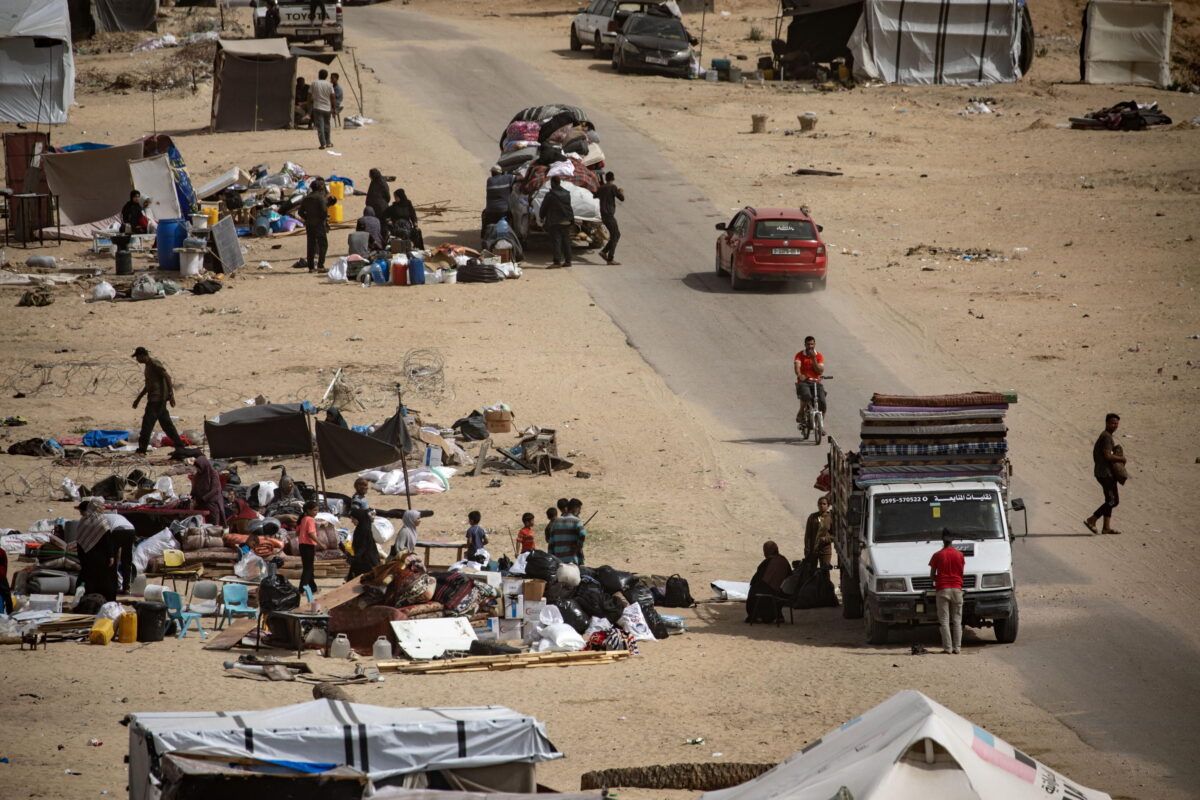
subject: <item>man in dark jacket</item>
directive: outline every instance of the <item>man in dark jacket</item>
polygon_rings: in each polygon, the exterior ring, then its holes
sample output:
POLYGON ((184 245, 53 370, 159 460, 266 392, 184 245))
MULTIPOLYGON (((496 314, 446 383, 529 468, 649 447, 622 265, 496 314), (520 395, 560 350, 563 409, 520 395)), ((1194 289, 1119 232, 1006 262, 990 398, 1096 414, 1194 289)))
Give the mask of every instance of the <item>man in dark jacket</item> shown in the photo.
POLYGON ((552 267, 571 266, 571 229, 574 222, 574 216, 570 194, 562 185, 561 178, 556 176, 551 178, 551 187, 541 205, 539 213, 539 220, 550 238, 553 246, 553 258, 552 267))
POLYGON ((328 209, 331 199, 327 193, 324 181, 319 178, 313 180, 309 194, 300 202, 299 213, 306 227, 307 257, 306 261, 310 272, 315 272, 318 268, 323 271, 328 247, 327 229, 328 225, 328 209))
POLYGON ((515 181, 515 176, 511 174, 504 174, 500 166, 493 166, 486 184, 485 208, 482 215, 481 237, 485 235, 486 229, 507 216, 509 212, 509 200, 515 181))
POLYGON ((618 200, 624 203, 625 197, 623 191, 616 185, 614 173, 610 171, 605 176, 605 181, 600 187, 597 194, 599 201, 602 222, 607 230, 609 237, 605 247, 601 249, 600 254, 609 265, 617 265, 615 258, 615 249, 621 237, 619 226, 615 216, 616 204, 618 200))

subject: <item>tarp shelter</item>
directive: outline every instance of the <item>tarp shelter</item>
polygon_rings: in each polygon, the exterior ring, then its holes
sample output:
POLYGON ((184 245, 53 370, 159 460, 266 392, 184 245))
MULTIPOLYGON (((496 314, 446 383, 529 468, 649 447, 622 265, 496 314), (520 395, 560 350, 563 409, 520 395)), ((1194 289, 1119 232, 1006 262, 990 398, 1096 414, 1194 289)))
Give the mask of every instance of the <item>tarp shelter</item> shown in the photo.
POLYGON ((5 0, 0 5, 0 122, 51 123, 66 123, 74 97, 75 72, 67 0, 5 0))
POLYGON ((368 774, 372 781, 421 787, 432 772, 456 789, 527 792, 536 790, 535 764, 563 757, 547 737, 544 724, 529 716, 499 706, 448 708, 392 708, 328 700, 314 701, 259 711, 221 711, 140 712, 129 715, 129 800, 157 800, 171 788, 164 785, 158 761, 166 755, 236 759, 262 764, 263 769, 320 772, 348 766, 368 774))
POLYGON ((316 438, 322 471, 326 479, 390 464, 401 459, 401 452, 398 447, 385 441, 324 421, 316 421, 316 438))
POLYGON ((1112 800, 1108 794, 1083 787, 1032 758, 917 691, 905 690, 819 739, 763 775, 736 787, 703 794, 698 800, 826 800, 847 795, 859 800, 1112 800))
POLYGON ((144 147, 140 141, 123 145, 45 155, 42 160, 43 168, 50 191, 58 196, 62 225, 82 225, 116 215, 128 200, 132 184, 129 162, 143 157, 144 147))
POLYGON ((214 420, 205 420, 205 434, 211 456, 215 458, 242 458, 258 456, 277 456, 306 454, 312 452, 312 437, 302 403, 256 405, 223 412, 214 420))
POLYGON ((903 84, 958 84, 973 85, 1018 81, 1028 65, 1024 40, 1031 40, 1032 32, 1025 34, 1026 9, 1020 0, 866 0, 861 17, 848 45, 853 57, 855 78, 903 84))
POLYGON ((1082 82, 1090 84, 1135 84, 1167 87, 1170 83, 1170 52, 1173 18, 1172 4, 1168 2, 1128 2, 1124 0, 1091 0, 1085 10, 1083 20, 1084 29, 1080 68, 1082 82))
POLYGON ((221 132, 280 129, 293 127, 296 61, 289 49, 285 38, 246 40, 218 40, 214 64, 212 99, 211 128, 213 132, 221 132))
POLYGON ((157 31, 158 0, 91 0, 91 13, 97 32, 140 31, 157 31))

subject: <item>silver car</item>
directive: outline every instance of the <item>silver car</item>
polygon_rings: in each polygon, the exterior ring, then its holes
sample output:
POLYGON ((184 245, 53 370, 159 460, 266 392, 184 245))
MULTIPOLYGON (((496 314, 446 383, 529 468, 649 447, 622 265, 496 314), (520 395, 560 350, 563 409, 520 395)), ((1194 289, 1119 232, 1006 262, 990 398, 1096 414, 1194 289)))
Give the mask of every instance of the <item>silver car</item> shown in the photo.
POLYGON ((625 18, 634 13, 644 13, 649 7, 658 6, 668 8, 665 3, 640 0, 593 0, 573 19, 570 32, 570 50, 579 51, 585 44, 594 47, 597 59, 612 50, 617 34, 624 22, 625 18))

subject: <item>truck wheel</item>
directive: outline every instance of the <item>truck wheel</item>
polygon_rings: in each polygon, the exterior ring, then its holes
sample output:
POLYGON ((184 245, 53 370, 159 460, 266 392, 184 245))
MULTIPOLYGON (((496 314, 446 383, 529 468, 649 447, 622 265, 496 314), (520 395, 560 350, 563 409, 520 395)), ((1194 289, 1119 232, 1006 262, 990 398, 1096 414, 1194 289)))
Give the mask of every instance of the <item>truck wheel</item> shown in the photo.
POLYGON ((329 43, 331 48, 335 51, 341 51, 343 46, 343 37, 337 37, 331 39, 329 43))
POLYGON ((995 620, 993 624, 998 643, 1011 644, 1015 642, 1017 638, 1019 626, 1019 610, 1014 598, 1014 604, 1012 614, 1009 618, 995 620))
POLYGON ((889 626, 887 623, 878 621, 873 618, 869 605, 864 612, 866 635, 866 639, 869 644, 878 645, 887 643, 889 634, 889 626))
POLYGON ((840 584, 843 607, 843 618, 848 619, 858 619, 863 617, 864 613, 863 597, 858 583, 852 579, 847 571, 840 569, 840 584))
POLYGON ((578 37, 576 29, 574 25, 571 26, 569 41, 570 51, 580 51, 582 48, 582 43, 578 37))

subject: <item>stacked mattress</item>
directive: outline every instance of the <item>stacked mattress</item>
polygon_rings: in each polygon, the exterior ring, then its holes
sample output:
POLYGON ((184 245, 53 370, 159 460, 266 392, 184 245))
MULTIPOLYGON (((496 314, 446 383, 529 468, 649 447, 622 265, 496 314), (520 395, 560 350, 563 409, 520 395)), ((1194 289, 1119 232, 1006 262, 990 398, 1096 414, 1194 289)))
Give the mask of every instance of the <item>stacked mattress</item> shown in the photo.
POLYGON ((950 395, 910 396, 874 394, 870 406, 859 412, 862 419, 859 457, 860 469, 855 481, 861 486, 895 481, 930 482, 971 480, 1004 483, 1007 477, 1007 429, 1005 418, 1009 404, 1016 402, 1016 392, 976 392, 950 395))

